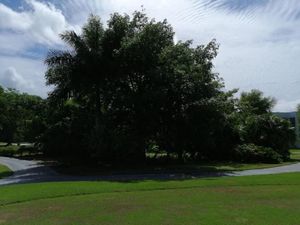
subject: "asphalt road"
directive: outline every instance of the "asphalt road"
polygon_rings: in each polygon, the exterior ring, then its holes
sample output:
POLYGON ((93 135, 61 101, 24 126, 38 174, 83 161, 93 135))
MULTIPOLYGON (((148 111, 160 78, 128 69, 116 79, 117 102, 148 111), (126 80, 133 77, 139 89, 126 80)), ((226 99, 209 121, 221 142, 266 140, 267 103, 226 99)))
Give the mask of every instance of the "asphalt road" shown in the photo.
POLYGON ((55 179, 56 178, 60 177, 60 175, 50 168, 42 164, 42 162, 36 161, 23 160, 12 158, 4 157, 0 157, 0 164, 5 165, 15 173, 11 176, 3 179, 0 179, 0 185, 12 184, 21 183, 28 183, 35 182, 50 181, 55 179))
POLYGON ((232 176, 249 176, 253 175, 274 174, 294 172, 300 172, 300 163, 277 167, 264 169, 258 169, 241 171, 229 172, 218 172, 196 173, 178 173, 170 174, 172 173, 162 174, 135 174, 113 175, 91 176, 71 176, 59 174, 39 161, 35 161, 23 160, 12 158, 4 157, 0 157, 0 164, 5 165, 11 169, 15 173, 11 176, 0 180, 0 185, 28 183, 48 182, 55 181, 87 181, 108 180, 119 181, 142 180, 148 180, 157 179, 161 180, 170 179, 187 179, 209 177, 232 176))
POLYGON ((259 175, 276 174, 285 173, 296 172, 300 172, 300 163, 296 163, 294 164, 288 165, 275 167, 271 168, 261 169, 255 169, 251 170, 237 171, 232 174, 232 176, 244 176, 259 175))

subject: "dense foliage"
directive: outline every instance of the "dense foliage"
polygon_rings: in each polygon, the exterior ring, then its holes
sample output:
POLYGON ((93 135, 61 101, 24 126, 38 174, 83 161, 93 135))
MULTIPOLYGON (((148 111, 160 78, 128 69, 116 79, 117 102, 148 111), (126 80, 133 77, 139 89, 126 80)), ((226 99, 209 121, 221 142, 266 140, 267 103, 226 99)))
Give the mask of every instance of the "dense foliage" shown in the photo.
POLYGON ((223 82, 213 70, 213 61, 218 51, 218 45, 214 39, 206 45, 194 46, 191 41, 174 43, 174 31, 167 21, 158 22, 149 18, 142 12, 135 12, 132 17, 127 15, 113 14, 105 27, 97 16, 91 16, 79 35, 72 30, 64 33, 60 37, 70 46, 66 50, 50 51, 45 61, 48 67, 46 74, 47 84, 55 87, 48 97, 46 105, 40 98, 17 93, 11 90, 1 90, 1 97, 18 99, 11 102, 22 109, 14 111, 19 115, 10 114, 10 105, 2 115, 9 115, 14 122, 9 125, 13 128, 5 128, 7 119, 2 119, 2 133, 11 137, 1 137, 8 142, 25 139, 32 140, 38 139, 39 146, 44 153, 51 156, 100 162, 127 163, 143 163, 148 152, 163 152, 176 157, 179 161, 192 160, 280 161, 289 157, 288 149, 293 142, 294 132, 288 122, 272 115, 271 110, 274 104, 274 99, 263 97, 262 93, 255 90, 249 93, 242 93, 240 100, 233 97, 237 90, 225 91, 223 82), (30 126, 46 124, 46 130, 34 128, 31 132, 17 132, 18 129, 24 130, 23 121, 30 121, 30 126), (24 100, 18 101, 21 97, 27 99, 31 108, 26 108, 23 104, 24 100), (34 135, 33 131, 40 133, 34 135))
POLYGON ((252 144, 243 144, 236 147, 235 152, 235 158, 234 158, 236 161, 258 163, 256 162, 269 163, 278 163, 282 161, 282 156, 272 149, 273 148, 258 146, 257 145, 250 143, 252 144))
POLYGON ((111 17, 105 30, 98 17, 92 16, 83 29, 82 35, 78 35, 74 32, 66 32, 60 36, 71 46, 71 51, 54 51, 50 53, 46 60, 48 67, 46 77, 48 84, 56 86, 54 90, 49 96, 49 100, 55 109, 51 115, 50 126, 43 140, 45 152, 67 155, 71 152, 97 159, 113 161, 136 161, 144 159, 147 151, 151 150, 153 142, 156 147, 169 153, 176 153, 181 161, 187 155, 192 158, 199 158, 226 157, 225 150, 232 149, 234 142, 234 135, 227 118, 232 108, 232 94, 223 92, 223 84, 218 75, 212 72, 213 65, 212 61, 217 54, 218 46, 214 40, 205 46, 192 47, 192 41, 174 43, 174 34, 172 28, 166 21, 158 22, 149 19, 142 12, 135 12, 132 18, 114 13, 111 17), (224 149, 224 154, 217 149, 224 149))
POLYGON ((254 144, 258 146, 268 147, 272 149, 280 155, 282 159, 289 159, 289 148, 294 144, 295 140, 295 132, 293 127, 292 129, 290 122, 287 120, 282 119, 272 114, 271 110, 275 103, 274 99, 270 98, 263 97, 262 91, 253 90, 248 93, 242 93, 241 97, 238 103, 238 111, 234 114, 236 114, 239 130, 241 141, 243 143, 254 144))
POLYGON ((13 142, 33 142, 37 141, 37 137, 44 131, 45 127, 43 115, 45 111, 45 101, 41 97, 29 95, 24 93, 20 93, 13 89, 5 89, 0 86, 0 142, 5 142, 9 144, 13 142))

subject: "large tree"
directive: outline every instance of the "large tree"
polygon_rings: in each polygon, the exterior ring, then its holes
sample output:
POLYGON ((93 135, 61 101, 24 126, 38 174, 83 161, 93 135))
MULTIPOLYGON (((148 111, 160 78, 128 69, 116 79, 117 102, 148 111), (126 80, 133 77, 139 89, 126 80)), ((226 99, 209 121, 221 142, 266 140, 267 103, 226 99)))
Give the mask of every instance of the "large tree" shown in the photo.
MULTIPOLYGON (((223 92, 223 84, 216 73, 213 73, 213 65, 212 61, 217 55, 218 46, 214 40, 207 45, 202 45, 194 48, 191 41, 174 43, 174 33, 167 21, 157 22, 153 19, 149 19, 143 12, 135 12, 132 18, 127 15, 113 14, 107 24, 107 28, 103 28, 99 18, 92 15, 80 35, 72 31, 66 32, 60 36, 69 46, 70 51, 51 51, 46 60, 48 67, 46 78, 49 85, 54 85, 54 91, 49 95, 50 105, 55 106, 55 111, 49 124, 51 137, 61 139, 64 135, 54 130, 63 130, 65 134, 63 152, 70 152, 76 148, 72 142, 76 143, 77 148, 82 154, 103 160, 143 160, 151 142, 157 144, 160 149, 176 153, 180 159, 186 153, 193 157, 208 157, 223 143, 231 143, 226 140, 233 138, 226 118, 234 107, 231 101, 232 95, 223 92)), ((45 136, 44 146, 49 146, 52 138, 45 136)))

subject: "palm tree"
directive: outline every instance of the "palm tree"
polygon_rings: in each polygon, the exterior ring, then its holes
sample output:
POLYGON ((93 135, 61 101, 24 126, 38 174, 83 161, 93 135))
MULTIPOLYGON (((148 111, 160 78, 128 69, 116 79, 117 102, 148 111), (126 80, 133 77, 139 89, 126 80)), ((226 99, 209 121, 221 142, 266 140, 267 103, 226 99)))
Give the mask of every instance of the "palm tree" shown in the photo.
POLYGON ((100 104, 100 90, 102 83, 104 80, 105 72, 101 70, 102 54, 102 48, 101 43, 104 32, 103 26, 98 17, 92 15, 89 19, 87 24, 84 26, 82 34, 80 35, 73 31, 68 31, 60 35, 63 41, 67 44, 69 48, 63 51, 51 51, 48 55, 45 61, 48 67, 48 70, 46 74, 47 84, 56 86, 51 96, 57 99, 81 98, 93 91, 95 103, 99 106, 100 104))
MULTIPOLYGON (((62 40, 69 46, 65 51, 51 51, 46 58, 45 62, 48 67, 46 74, 47 85, 54 85, 54 90, 50 93, 49 100, 57 104, 61 104, 71 99, 77 102, 85 102, 92 112, 94 116, 94 135, 99 137, 100 131, 100 123, 102 111, 102 107, 101 91, 105 83, 107 75, 106 71, 103 68, 103 56, 102 43, 104 32, 103 25, 98 17, 91 15, 87 24, 83 27, 82 34, 78 35, 75 31, 68 31, 60 35, 62 40)), ((99 149, 99 144, 96 137, 96 143, 93 144, 95 148, 99 149)))

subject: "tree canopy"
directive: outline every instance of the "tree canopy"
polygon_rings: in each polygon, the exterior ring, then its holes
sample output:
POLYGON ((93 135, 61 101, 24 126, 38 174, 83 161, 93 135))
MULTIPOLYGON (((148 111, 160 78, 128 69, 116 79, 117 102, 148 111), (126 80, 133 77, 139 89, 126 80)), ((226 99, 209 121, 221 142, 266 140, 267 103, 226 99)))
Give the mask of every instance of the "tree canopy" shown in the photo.
POLYGON ((0 88, 0 106, 3 111, 0 118, 0 130, 2 139, 8 142, 25 139, 24 133, 16 132, 24 121, 31 121, 32 132, 26 132, 26 138, 38 142, 41 149, 46 155, 63 158, 70 160, 77 159, 103 163, 144 163, 147 153, 159 151, 176 157, 178 161, 193 160, 279 160, 288 158, 288 149, 293 142, 294 132, 289 123, 271 114, 271 110, 276 101, 269 97, 264 97, 262 92, 255 90, 248 93, 244 92, 239 99, 233 97, 237 90, 226 91, 224 82, 214 70, 213 61, 218 53, 219 46, 214 39, 207 44, 196 46, 190 40, 175 42, 173 28, 166 20, 160 21, 148 18, 144 12, 136 12, 131 15, 112 14, 105 27, 99 17, 91 15, 81 32, 67 31, 61 34, 61 39, 69 46, 63 50, 50 50, 45 62, 47 66, 46 77, 47 84, 54 87, 46 100, 0 88))
MULTIPOLYGON (((48 67, 46 75, 47 83, 56 87, 48 99, 59 108, 62 112, 66 110, 66 102, 72 102, 72 108, 68 107, 70 114, 63 115, 68 118, 63 126, 61 116, 57 121, 53 121, 53 127, 62 126, 71 127, 76 126, 80 130, 85 130, 87 135, 79 134, 82 141, 85 145, 84 151, 90 151, 94 157, 99 157, 103 159, 113 159, 128 160, 145 157, 151 143, 170 153, 175 152, 182 159, 184 152, 190 152, 193 157, 208 157, 213 149, 217 148, 218 144, 217 138, 224 136, 223 130, 229 129, 226 119, 226 108, 232 102, 228 100, 232 97, 223 91, 223 83, 216 73, 212 72, 213 66, 212 60, 217 56, 218 44, 213 40, 206 45, 192 47, 192 41, 174 43, 174 31, 167 21, 157 22, 153 19, 149 19, 143 12, 135 12, 132 17, 127 15, 113 14, 107 23, 106 29, 97 16, 91 16, 80 35, 72 31, 66 32, 60 36, 69 46, 71 50, 67 51, 51 51, 46 60, 48 67), (80 120, 86 121, 83 125, 80 120)), ((77 134, 69 139, 78 140, 77 134)))
POLYGON ((37 141, 37 136, 43 132, 43 115, 45 108, 45 101, 41 97, 25 94, 27 93, 20 93, 13 89, 5 89, 0 86, 0 142, 5 142, 9 144, 13 142, 20 142, 24 141, 33 142, 37 141))

